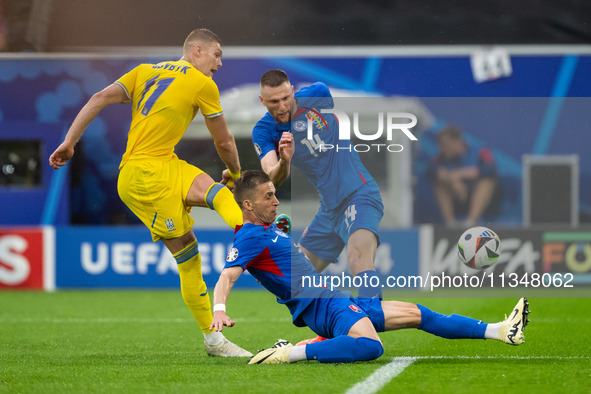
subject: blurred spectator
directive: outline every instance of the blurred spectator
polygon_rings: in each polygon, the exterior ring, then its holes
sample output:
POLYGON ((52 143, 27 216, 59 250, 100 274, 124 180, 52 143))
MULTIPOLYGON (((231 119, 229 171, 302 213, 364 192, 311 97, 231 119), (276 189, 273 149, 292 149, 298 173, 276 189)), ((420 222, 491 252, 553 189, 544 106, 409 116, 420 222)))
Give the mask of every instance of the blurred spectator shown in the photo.
POLYGON ((479 221, 483 215, 493 215, 497 213, 502 201, 502 194, 495 161, 491 151, 485 148, 478 149, 471 147, 465 142, 459 129, 452 127, 446 127, 437 134, 438 154, 431 162, 429 173, 433 183, 433 191, 443 219, 447 226, 455 226, 460 224, 470 227, 479 221), (458 223, 458 217, 465 218, 463 223, 458 223))

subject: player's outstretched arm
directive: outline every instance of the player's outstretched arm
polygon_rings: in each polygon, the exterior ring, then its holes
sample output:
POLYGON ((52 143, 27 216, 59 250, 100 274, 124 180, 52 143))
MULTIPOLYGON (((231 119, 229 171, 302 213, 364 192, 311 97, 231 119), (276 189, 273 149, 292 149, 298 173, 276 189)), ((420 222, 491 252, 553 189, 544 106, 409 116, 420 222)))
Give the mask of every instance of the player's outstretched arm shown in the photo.
POLYGON ((214 118, 205 118, 206 125, 214 141, 215 146, 219 156, 225 164, 230 173, 239 174, 241 169, 240 164, 239 157, 234 137, 228 130, 224 115, 221 115, 214 118))
POLYGON ((230 319, 225 310, 225 305, 234 284, 243 272, 242 268, 238 266, 233 267, 225 268, 222 272, 215 287, 213 301, 214 307, 213 320, 210 326, 210 330, 214 329, 219 332, 222 332, 224 326, 233 327, 235 322, 230 319))
POLYGON ((290 175, 290 166, 293 153, 293 138, 292 134, 288 132, 284 132, 278 144, 279 158, 274 151, 268 152, 261 160, 261 166, 264 172, 266 172, 270 177, 275 187, 279 187, 290 175))
POLYGON ((83 108, 79 112, 71 126, 63 142, 52 154, 48 160, 52 168, 58 169, 64 165, 74 155, 74 147, 82 135, 88 125, 100 112, 105 107, 111 104, 129 102, 129 98, 121 87, 115 84, 113 84, 93 95, 83 108))

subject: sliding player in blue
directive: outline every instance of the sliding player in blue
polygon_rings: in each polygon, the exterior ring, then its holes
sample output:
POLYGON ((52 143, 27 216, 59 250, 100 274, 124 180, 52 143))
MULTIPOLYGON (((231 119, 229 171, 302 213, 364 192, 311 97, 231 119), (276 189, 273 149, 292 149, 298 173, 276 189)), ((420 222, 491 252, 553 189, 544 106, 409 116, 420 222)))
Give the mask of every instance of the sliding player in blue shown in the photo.
MULTIPOLYGON (((281 70, 269 70, 262 75, 260 82, 261 92, 259 98, 268 111, 253 129, 252 139, 263 169, 270 177, 276 188, 289 177, 291 164, 299 169, 317 190, 321 200, 319 210, 299 241, 299 246, 320 273, 331 263, 335 262, 346 245, 348 261, 351 273, 360 277, 370 277, 377 276, 373 265, 379 241, 378 227, 383 215, 383 205, 377 184, 362 163, 350 140, 339 140, 339 126, 335 114, 322 113, 322 109, 331 109, 334 105, 330 91, 324 83, 318 82, 303 88, 295 93, 286 73, 281 70), (310 122, 312 135, 308 137, 310 122)), ((366 280, 367 285, 358 289, 359 298, 382 297, 381 288, 373 287, 366 280)))
POLYGON ((226 313, 226 303, 233 285, 246 268, 264 287, 276 296, 278 302, 287 306, 292 315, 294 325, 301 327, 307 326, 319 335, 330 339, 295 347, 282 339, 272 347, 259 352, 249 360, 249 364, 267 364, 290 363, 306 360, 315 360, 326 363, 339 363, 374 360, 383 354, 383 346, 377 333, 413 327, 444 338, 494 339, 513 345, 524 343, 523 330, 528 322, 528 303, 525 298, 521 298, 508 318, 499 323, 487 324, 475 319, 458 315, 442 315, 421 305, 395 301, 383 301, 378 298, 354 298, 350 293, 330 290, 323 287, 302 287, 302 279, 307 276, 313 278, 319 275, 307 257, 292 244, 290 236, 280 231, 274 223, 279 202, 275 196, 275 188, 269 176, 261 171, 247 171, 235 182, 234 196, 243 213, 244 224, 236 231, 233 247, 228 254, 227 260, 214 291, 214 317, 210 328, 221 332, 224 326, 232 327, 235 323, 226 313))

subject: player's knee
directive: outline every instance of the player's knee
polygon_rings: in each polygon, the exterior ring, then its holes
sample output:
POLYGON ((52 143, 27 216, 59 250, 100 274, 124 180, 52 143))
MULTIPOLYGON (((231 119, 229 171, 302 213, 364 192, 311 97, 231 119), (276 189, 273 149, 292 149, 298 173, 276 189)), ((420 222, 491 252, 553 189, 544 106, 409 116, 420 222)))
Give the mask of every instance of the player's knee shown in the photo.
POLYGON ((356 338, 356 352, 355 357, 356 361, 368 361, 376 359, 380 357, 384 352, 383 346, 381 342, 377 340, 365 337, 356 338))

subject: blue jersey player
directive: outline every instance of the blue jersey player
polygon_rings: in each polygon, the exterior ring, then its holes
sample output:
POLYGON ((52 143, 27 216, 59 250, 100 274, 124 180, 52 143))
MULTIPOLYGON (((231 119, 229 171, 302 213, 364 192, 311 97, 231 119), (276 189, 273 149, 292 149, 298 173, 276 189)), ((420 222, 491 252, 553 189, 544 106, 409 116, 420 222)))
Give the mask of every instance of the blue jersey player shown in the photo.
MULTIPOLYGON (((363 165, 357 153, 351 147, 350 140, 338 140, 338 123, 335 115, 320 112, 333 107, 333 100, 329 90, 325 84, 318 82, 302 89, 295 93, 286 73, 281 70, 268 70, 261 78, 260 102, 269 110, 253 129, 252 136, 255 149, 259 157, 263 171, 269 174, 275 186, 279 186, 290 174, 290 164, 299 169, 317 189, 321 199, 319 211, 302 236, 299 245, 318 271, 322 272, 329 264, 336 261, 343 248, 347 245, 347 256, 351 273, 362 277, 375 276, 374 261, 379 240, 377 229, 383 214, 383 206, 379 190, 375 181, 363 165), (312 137, 308 138, 308 122, 312 124, 312 137), (343 149, 322 149, 328 146, 338 146, 343 149)), ((382 297, 381 288, 368 286, 359 290, 359 298, 382 297)), ((366 279, 365 283, 376 283, 366 279)))
POLYGON ((383 301, 378 298, 355 298, 348 293, 333 291, 323 287, 304 286, 303 277, 319 275, 305 255, 292 245, 290 236, 280 231, 274 223, 279 202, 275 196, 275 187, 269 176, 261 171, 247 171, 235 182, 234 196, 243 213, 243 226, 238 228, 234 238, 234 243, 214 291, 214 317, 210 328, 220 332, 226 326, 230 327, 235 324, 226 313, 226 302, 234 284, 244 270, 248 270, 263 286, 277 297, 277 301, 289 308, 296 326, 307 326, 319 335, 330 339, 300 346, 294 346, 282 339, 272 347, 261 351, 250 359, 249 364, 266 364, 289 363, 306 360, 337 363, 373 360, 383 355, 383 346, 377 332, 409 328, 416 328, 446 338, 496 339, 512 345, 523 344, 523 330, 528 321, 528 304, 526 298, 521 298, 508 318, 501 323, 486 324, 474 319, 454 314, 448 316, 437 313, 421 305, 394 301, 383 301))

